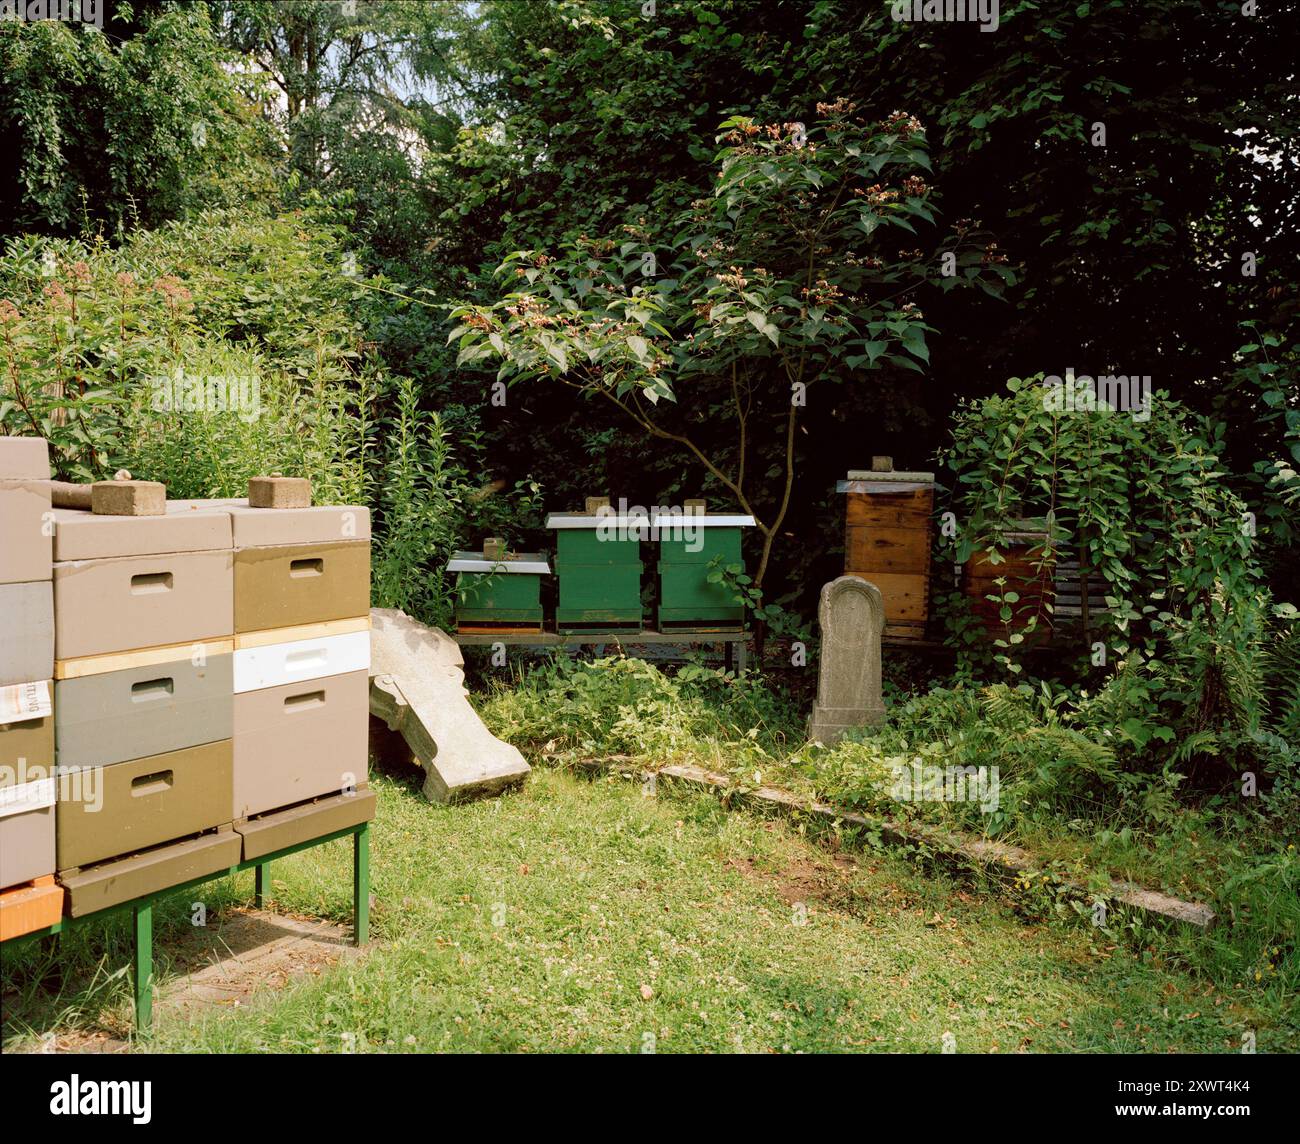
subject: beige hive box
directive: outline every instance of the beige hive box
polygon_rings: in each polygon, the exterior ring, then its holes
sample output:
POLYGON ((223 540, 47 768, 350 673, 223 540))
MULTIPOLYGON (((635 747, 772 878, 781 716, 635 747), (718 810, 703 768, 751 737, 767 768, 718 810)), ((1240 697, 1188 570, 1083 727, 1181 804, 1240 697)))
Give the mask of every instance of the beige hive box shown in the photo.
POLYGON ((229 739, 102 767, 60 768, 57 813, 57 856, 59 871, 82 867, 184 838, 231 822, 232 746, 229 739))
POLYGON ((0 582, 7 583, 47 580, 51 578, 52 546, 52 531, 49 526, 51 507, 49 480, 32 480, 28 481, 0 481, 0 582))
POLYGON ((197 512, 184 516, 123 517, 97 515, 79 510, 55 509, 54 565, 55 649, 59 661, 131 650, 227 639, 233 635, 233 574, 229 516, 224 512, 197 512))
POLYGON ((368 672, 364 670, 236 694, 234 698, 234 818, 242 819, 326 795, 338 794, 348 786, 359 788, 366 782, 369 697, 368 672))
POLYGON ((44 439, 0 437, 0 584, 50 580, 52 548, 48 514, 51 510, 50 469, 47 443, 44 439))
POLYGON ((18 437, 0 436, 0 481, 13 480, 49 479, 51 474, 48 443, 43 437, 18 437))
POLYGON ((0 889, 9 888, 55 872, 55 779, 49 778, 0 788, 0 889))

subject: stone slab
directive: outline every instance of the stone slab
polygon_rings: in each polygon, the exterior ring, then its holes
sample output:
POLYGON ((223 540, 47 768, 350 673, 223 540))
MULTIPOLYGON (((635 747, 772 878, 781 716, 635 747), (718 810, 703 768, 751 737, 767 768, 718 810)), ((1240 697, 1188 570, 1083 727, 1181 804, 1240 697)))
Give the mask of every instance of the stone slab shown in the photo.
POLYGON ((427 771, 424 793, 433 802, 448 803, 497 793, 525 779, 531 769, 517 748, 492 736, 471 705, 464 685, 463 660, 458 644, 444 632, 426 626, 395 609, 372 609, 370 712, 403 736, 417 760, 427 771))

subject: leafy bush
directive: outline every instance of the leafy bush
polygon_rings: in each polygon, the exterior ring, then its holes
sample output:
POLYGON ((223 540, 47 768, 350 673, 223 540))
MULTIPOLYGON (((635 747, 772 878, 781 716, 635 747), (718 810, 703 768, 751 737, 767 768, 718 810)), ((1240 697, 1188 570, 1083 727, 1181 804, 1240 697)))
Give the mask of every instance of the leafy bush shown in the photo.
POLYGON ((790 748, 799 719, 791 704, 756 675, 740 677, 689 663, 671 675, 642 660, 610 657, 592 661, 571 660, 562 656, 522 674, 513 687, 497 684, 483 709, 484 717, 496 733, 516 743, 563 755, 627 755, 656 763, 685 759, 723 769, 775 762, 790 748))

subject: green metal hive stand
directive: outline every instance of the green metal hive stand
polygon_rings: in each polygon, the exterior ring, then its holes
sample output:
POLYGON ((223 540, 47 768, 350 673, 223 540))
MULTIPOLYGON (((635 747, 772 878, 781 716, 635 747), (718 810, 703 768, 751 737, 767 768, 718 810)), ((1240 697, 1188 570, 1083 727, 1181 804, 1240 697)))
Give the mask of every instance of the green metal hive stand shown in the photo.
POLYGON ((652 537, 657 537, 659 557, 657 567, 659 582, 657 618, 659 631, 721 629, 740 630, 744 625, 744 606, 736 601, 734 590, 724 583, 711 583, 708 579, 711 562, 720 557, 723 566, 742 563, 741 529, 754 526, 754 517, 746 515, 712 515, 695 513, 660 513, 651 518, 652 537))
POLYGON ((594 632, 638 631, 642 628, 641 580, 643 568, 639 545, 650 524, 647 516, 622 516, 610 512, 598 514, 574 513, 553 513, 548 516, 545 527, 556 530, 555 570, 558 577, 558 601, 555 626, 559 632, 594 632))
POLYGON ((542 577, 550 574, 550 567, 542 553, 525 553, 509 554, 495 560, 489 559, 481 552, 457 551, 447 566, 447 571, 456 573, 456 613, 458 631, 478 631, 526 626, 541 631, 543 619, 541 592, 542 577))

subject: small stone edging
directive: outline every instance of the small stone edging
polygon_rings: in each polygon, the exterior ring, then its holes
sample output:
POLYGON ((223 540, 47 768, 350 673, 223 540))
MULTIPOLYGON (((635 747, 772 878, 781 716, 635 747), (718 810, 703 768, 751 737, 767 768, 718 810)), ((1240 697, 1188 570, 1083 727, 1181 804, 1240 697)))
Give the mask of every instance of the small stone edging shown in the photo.
MULTIPOLYGON (((615 773, 640 780, 652 775, 727 798, 729 802, 792 817, 801 815, 830 824, 839 824, 876 832, 887 844, 915 851, 923 849, 956 866, 1001 878, 1041 877, 1044 872, 1028 851, 1008 844, 958 836, 933 827, 846 812, 828 804, 804 800, 779 788, 763 786, 747 791, 734 789, 725 775, 688 765, 670 765, 651 771, 627 757, 613 756, 600 759, 580 759, 573 763, 577 769, 594 775, 615 773)), ((1185 901, 1129 882, 1111 880, 1109 892, 1101 895, 1074 881, 1053 875, 1056 885, 1069 899, 1090 905, 1104 897, 1134 910, 1153 920, 1169 921, 1206 930, 1215 922, 1215 912, 1205 904, 1185 901)))

